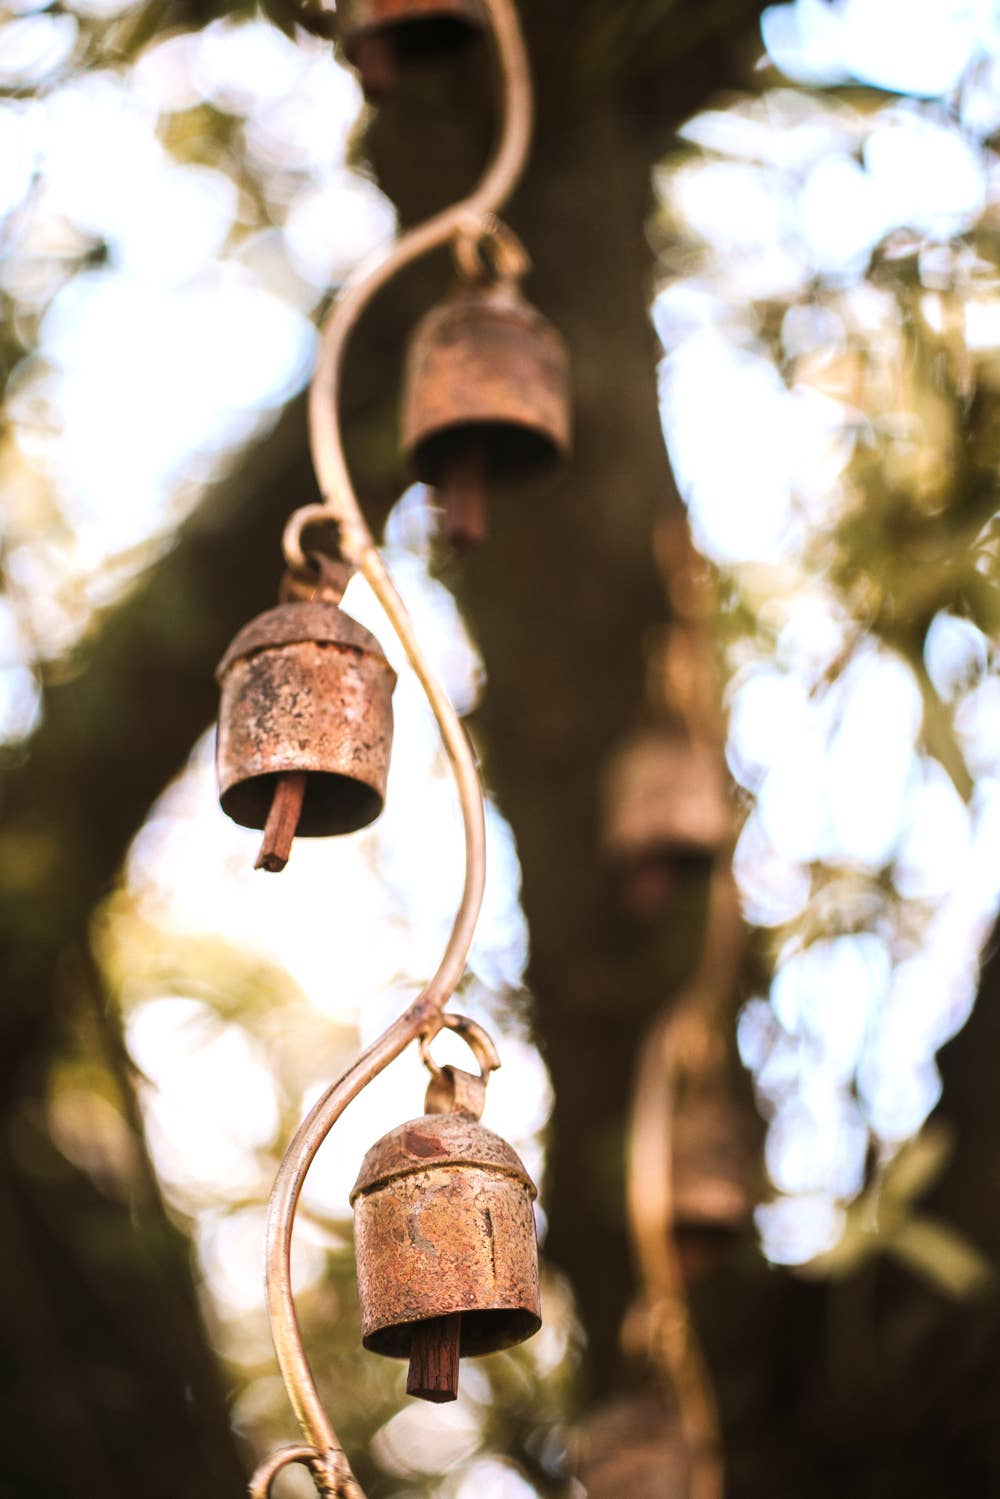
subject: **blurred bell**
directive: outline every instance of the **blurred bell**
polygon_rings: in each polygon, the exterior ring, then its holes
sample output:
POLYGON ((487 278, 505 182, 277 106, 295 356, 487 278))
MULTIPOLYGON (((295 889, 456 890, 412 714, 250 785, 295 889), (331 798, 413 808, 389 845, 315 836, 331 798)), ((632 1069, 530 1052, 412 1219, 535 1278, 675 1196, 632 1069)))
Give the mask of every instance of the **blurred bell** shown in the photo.
POLYGON ((633 734, 613 757, 607 769, 604 786, 604 845, 607 858, 623 871, 626 901, 638 916, 649 917, 658 914, 669 899, 678 868, 692 862, 711 863, 730 843, 733 817, 721 756, 708 741, 693 739, 682 730, 665 724, 645 727, 633 734))
POLYGON ((756 1122, 731 1096, 721 1077, 702 1080, 680 1094, 672 1122, 672 1186, 675 1242, 685 1280, 690 1283, 718 1263, 730 1244, 750 1229, 757 1199, 756 1122))
POLYGON ((440 55, 468 40, 485 27, 486 19, 481 0, 339 0, 340 34, 345 53, 351 64, 357 68, 366 97, 375 101, 390 95, 397 86, 400 67, 411 57, 440 55))
POLYGON ((485 490, 491 482, 524 480, 547 468, 569 452, 571 423, 568 360, 562 337, 522 295, 515 281, 502 279, 464 286, 417 324, 408 353, 402 416, 403 444, 416 477, 439 490, 444 507, 446 535, 452 544, 470 546, 481 541, 485 531, 485 490))

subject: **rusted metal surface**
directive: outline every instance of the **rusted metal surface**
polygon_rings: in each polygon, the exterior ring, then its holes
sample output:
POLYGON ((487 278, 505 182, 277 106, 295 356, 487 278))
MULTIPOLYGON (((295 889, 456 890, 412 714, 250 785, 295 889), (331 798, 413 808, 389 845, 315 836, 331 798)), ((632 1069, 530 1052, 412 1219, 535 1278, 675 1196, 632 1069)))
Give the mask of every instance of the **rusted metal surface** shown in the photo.
POLYGON ((428 1114, 460 1113, 477 1120, 481 1117, 485 1101, 486 1077, 481 1075, 477 1076, 450 1065, 440 1069, 432 1078, 426 1093, 425 1108, 428 1114))
POLYGON ((484 29, 486 18, 481 0, 338 0, 337 10, 338 30, 347 59, 358 69, 366 97, 375 100, 391 94, 397 85, 399 66, 412 53, 431 55, 445 51, 484 29))
POLYGON ((517 1154, 504 1141, 466 1114, 426 1114, 391 1131, 368 1152, 352 1194, 363 1339, 366 1348, 393 1357, 409 1357, 415 1325, 461 1312, 460 1354, 469 1357, 507 1348, 530 1337, 540 1325, 537 1249, 532 1203, 536 1190, 517 1154))
POLYGON ((692 1467, 676 1420, 672 1419, 663 1401, 653 1396, 638 1396, 615 1403, 595 1413, 581 1432, 576 1445, 576 1471, 589 1499, 689 1499, 692 1467))
POLYGON ((640 729, 621 749, 609 764, 604 783, 604 846, 610 859, 629 861, 660 852, 666 855, 714 857, 729 845, 733 832, 733 806, 727 787, 721 753, 710 743, 691 739, 681 731, 665 726, 640 729))
POLYGON ((218 667, 221 696, 216 759, 221 804, 229 816, 245 827, 265 828, 279 777, 291 772, 308 772, 297 833, 302 836, 320 836, 353 831, 373 821, 383 808, 392 736, 391 697, 396 678, 373 635, 331 603, 288 603, 255 618, 235 639, 218 667))
POLYGON ((503 280, 489 284, 466 286, 426 316, 416 327, 408 355, 402 417, 403 444, 417 478, 433 486, 445 487, 454 471, 460 474, 474 452, 486 481, 523 479, 569 452, 571 433, 568 354, 560 334, 522 297, 515 283, 503 280))

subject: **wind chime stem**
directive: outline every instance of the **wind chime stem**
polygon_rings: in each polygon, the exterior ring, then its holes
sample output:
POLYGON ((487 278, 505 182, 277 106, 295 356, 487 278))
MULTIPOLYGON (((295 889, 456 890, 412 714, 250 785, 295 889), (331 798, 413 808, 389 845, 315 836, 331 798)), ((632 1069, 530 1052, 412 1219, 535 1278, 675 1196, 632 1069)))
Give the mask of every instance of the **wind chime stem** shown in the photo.
POLYGON ((459 1384, 461 1312, 423 1321, 413 1328, 407 1385, 407 1394, 434 1403, 447 1403, 457 1398, 459 1384))
MULTIPOLYGON (((317 1464, 337 1460, 335 1490, 346 1499, 362 1496, 320 1399, 304 1347, 291 1287, 291 1243, 295 1214, 305 1178, 319 1148, 345 1108, 366 1085, 418 1037, 434 1035, 441 1022, 439 1017, 464 972, 482 901, 485 878, 485 820, 482 789, 472 748, 451 702, 430 667, 404 605, 375 546, 353 488, 344 455, 339 412, 342 366, 349 336, 372 298, 407 265, 436 249, 487 233, 520 177, 526 160, 532 121, 531 80, 514 0, 483 0, 492 30, 502 101, 502 127, 496 154, 481 182, 470 196, 404 236, 386 256, 362 266, 341 293, 321 332, 319 355, 309 395, 310 446, 323 501, 293 515, 283 539, 286 560, 293 572, 307 566, 301 540, 302 526, 325 513, 337 522, 342 559, 365 576, 386 611, 431 704, 455 777, 465 831, 466 873, 461 902, 440 967, 411 1006, 318 1101, 293 1138, 279 1168, 268 1209, 266 1275, 268 1309, 278 1363, 297 1418, 317 1464)), ((425 1398, 451 1399, 456 1392, 460 1317, 418 1343, 414 1375, 426 1389, 425 1398)), ((279 787, 265 833, 262 860, 284 858, 292 791, 279 787)), ((266 1499, 272 1470, 264 1464, 251 1485, 252 1499, 266 1499)))
POLYGON ((272 873, 281 872, 287 865, 293 841, 301 815, 307 780, 307 772, 291 772, 278 776, 270 809, 265 826, 263 840, 254 868, 272 873))

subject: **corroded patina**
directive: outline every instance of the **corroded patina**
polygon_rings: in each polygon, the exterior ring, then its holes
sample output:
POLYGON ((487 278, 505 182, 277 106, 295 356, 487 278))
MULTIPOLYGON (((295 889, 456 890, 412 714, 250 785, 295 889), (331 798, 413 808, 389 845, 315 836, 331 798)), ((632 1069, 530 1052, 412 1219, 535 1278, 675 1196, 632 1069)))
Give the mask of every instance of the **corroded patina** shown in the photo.
POLYGON ((238 634, 217 668, 221 697, 216 759, 221 804, 228 815, 245 827, 264 828, 279 777, 296 772, 308 773, 297 832, 302 837, 351 832, 373 821, 383 808, 392 738, 391 695, 397 678, 373 635, 329 602, 286 603, 254 619, 238 634))
POLYGON ((410 1357, 415 1330, 426 1321, 461 1313, 460 1352, 466 1357, 504 1349, 529 1338, 540 1326, 537 1249, 532 1202, 537 1192, 520 1159, 508 1144, 465 1113, 427 1114, 394 1129, 369 1150, 352 1193, 363 1340, 366 1348, 391 1357, 410 1357))
POLYGON ((476 443, 482 448, 486 479, 523 479, 569 452, 571 433, 568 357, 561 335, 522 295, 514 282, 503 280, 463 287, 418 323, 408 353, 402 420, 403 445, 417 478, 436 486, 446 480, 448 467, 476 443))

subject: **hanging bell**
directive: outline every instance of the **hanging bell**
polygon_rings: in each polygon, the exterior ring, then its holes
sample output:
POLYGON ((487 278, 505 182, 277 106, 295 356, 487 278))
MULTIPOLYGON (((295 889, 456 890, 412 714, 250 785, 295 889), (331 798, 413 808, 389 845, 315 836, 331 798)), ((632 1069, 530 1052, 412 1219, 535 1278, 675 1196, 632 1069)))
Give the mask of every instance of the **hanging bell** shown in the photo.
POLYGON ((337 10, 342 44, 349 62, 357 68, 366 97, 374 101, 390 95, 397 86, 400 64, 414 56, 437 56, 445 53, 485 29, 486 19, 481 0, 338 0, 337 10))
POLYGON ((638 916, 653 916, 667 903, 677 868, 692 861, 710 863, 728 847, 732 836, 733 814, 720 753, 706 741, 689 737, 683 730, 664 724, 641 728, 617 751, 606 771, 603 792, 604 848, 609 861, 624 870, 626 900, 638 916))
POLYGON ((690 1081, 680 1092, 671 1124, 673 1231, 683 1276, 690 1285, 718 1264, 732 1243, 749 1231, 759 1194, 755 1146, 759 1131, 755 1119, 731 1097, 722 1073, 690 1081))
POLYGON ((680 1430, 660 1400, 650 1396, 632 1396, 601 1409, 591 1416, 576 1442, 576 1473, 589 1499, 686 1499, 690 1492, 691 1464, 680 1430))
POLYGON ((445 515, 445 532, 452 544, 471 545, 481 541, 485 531, 485 489, 490 482, 523 480, 544 469, 569 452, 571 433, 568 356, 561 336, 523 297, 514 279, 467 284, 422 319, 413 335, 407 361, 402 417, 403 445, 417 478, 441 491, 445 515))
POLYGON ((384 801, 392 736, 391 696, 397 678, 374 637, 331 601, 288 602, 255 618, 236 636, 216 670, 221 694, 216 750, 217 775, 222 809, 241 826, 266 830, 258 866, 276 872, 285 866, 293 836, 324 836, 356 831, 379 817, 384 801))
POLYGON ((532 1204, 537 1191, 515 1151, 469 1113, 454 1111, 424 1115, 392 1130, 368 1151, 350 1198, 355 1212, 355 1244, 364 1347, 386 1356, 411 1359, 407 1392, 436 1403, 457 1397, 459 1356, 479 1356, 523 1342, 540 1328, 537 1246, 532 1204))

